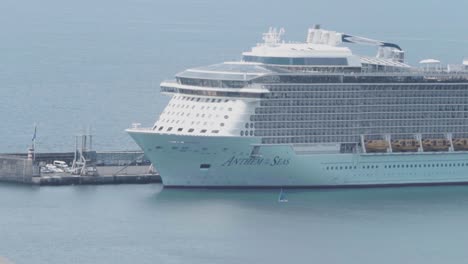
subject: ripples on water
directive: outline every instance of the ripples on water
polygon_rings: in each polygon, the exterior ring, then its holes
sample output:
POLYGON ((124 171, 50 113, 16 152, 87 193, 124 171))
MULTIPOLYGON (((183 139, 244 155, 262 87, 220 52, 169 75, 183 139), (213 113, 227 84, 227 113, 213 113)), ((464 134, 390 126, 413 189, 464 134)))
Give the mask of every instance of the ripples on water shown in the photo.
POLYGON ((279 190, 238 190, 164 189, 159 185, 141 185, 58 187, 34 188, 10 185, 0 185, 0 235, 0 254, 19 263, 295 263, 313 260, 320 263, 447 263, 462 263, 468 256, 465 249, 467 232, 464 227, 468 214, 468 186, 407 188, 348 189, 332 190, 285 190, 289 203, 277 203, 279 190))

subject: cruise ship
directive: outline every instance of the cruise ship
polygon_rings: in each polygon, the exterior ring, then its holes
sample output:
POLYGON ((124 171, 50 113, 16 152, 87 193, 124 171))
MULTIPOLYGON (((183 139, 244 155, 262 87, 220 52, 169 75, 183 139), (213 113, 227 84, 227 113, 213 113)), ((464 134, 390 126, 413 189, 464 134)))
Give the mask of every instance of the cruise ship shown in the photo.
POLYGON ((405 52, 396 44, 322 29, 318 25, 308 30, 305 42, 287 42, 283 40, 284 30, 271 28, 263 37, 263 42, 242 53, 242 60, 188 69, 175 75, 175 79, 161 82, 161 92, 171 98, 168 104, 152 127, 146 128, 135 125, 126 130, 146 154, 160 174, 165 186, 174 187, 337 187, 468 183, 468 59, 459 65, 442 66, 439 60, 431 59, 424 60, 416 67, 405 63, 405 52), (376 48, 377 56, 363 56, 353 53, 350 48, 356 45, 370 45, 376 48))

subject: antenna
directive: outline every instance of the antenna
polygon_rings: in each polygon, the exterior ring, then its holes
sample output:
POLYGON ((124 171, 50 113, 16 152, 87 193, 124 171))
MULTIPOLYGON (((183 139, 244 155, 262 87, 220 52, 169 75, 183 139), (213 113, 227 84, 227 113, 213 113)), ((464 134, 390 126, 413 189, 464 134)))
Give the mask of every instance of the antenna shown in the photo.
POLYGON ((278 31, 276 28, 270 27, 267 33, 264 33, 263 36, 264 43, 267 45, 276 45, 281 42, 281 39, 285 32, 284 28, 280 28, 278 31))

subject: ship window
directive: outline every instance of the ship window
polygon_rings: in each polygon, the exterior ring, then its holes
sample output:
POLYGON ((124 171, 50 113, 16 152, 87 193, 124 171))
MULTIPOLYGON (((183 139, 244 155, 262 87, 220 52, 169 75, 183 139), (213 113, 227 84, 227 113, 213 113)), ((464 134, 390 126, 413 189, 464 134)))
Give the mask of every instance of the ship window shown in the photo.
POLYGON ((194 130, 195 129, 191 128, 187 131, 189 132, 193 132, 194 130))
POLYGON ((167 130, 167 131, 171 131, 173 127, 169 127, 167 130))
POLYGON ((212 99, 211 103, 212 102, 215 102, 216 100, 217 99, 212 99))
POLYGON ((227 119, 230 117, 227 115, 225 115, 224 118, 227 119))
POLYGON ((209 164, 201 164, 200 167, 200 169, 208 169, 212 166, 209 164))
POLYGON ((232 108, 228 108, 228 111, 232 111, 232 108))
POLYGON ((212 133, 219 133, 219 130, 212 130, 212 133))
POLYGON ((204 129, 199 132, 201 133, 206 133, 206 131, 208 130, 204 129))
POLYGON ((253 131, 250 131, 250 136, 253 136, 253 131))
POLYGON ((243 136, 244 136, 244 131, 240 131, 240 135, 243 136))
POLYGON ((217 102, 220 103, 221 101, 221 99, 218 99, 217 102))
POLYGON ((224 123, 220 123, 220 126, 223 127, 224 125, 224 123))
POLYGON ((183 129, 184 128, 178 128, 178 132, 181 132, 183 129))

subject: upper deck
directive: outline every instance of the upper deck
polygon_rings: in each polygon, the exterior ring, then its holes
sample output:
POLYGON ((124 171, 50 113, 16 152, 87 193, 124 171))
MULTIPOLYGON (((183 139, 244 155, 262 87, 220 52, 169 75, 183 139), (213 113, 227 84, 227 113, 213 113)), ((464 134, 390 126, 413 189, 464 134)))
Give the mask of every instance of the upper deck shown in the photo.
POLYGON ((309 30, 306 42, 286 42, 282 40, 283 30, 270 29, 263 37, 264 42, 243 53, 241 61, 223 63, 189 69, 177 74, 175 80, 162 82, 161 86, 163 92, 173 92, 180 89, 198 91, 218 91, 253 94, 266 92, 260 84, 332 83, 468 83, 468 61, 458 67, 430 67, 426 64, 422 67, 412 67, 404 62, 404 52, 398 45, 390 43, 314 28, 309 30), (377 46, 378 50, 376 57, 355 55, 348 47, 340 46, 344 43, 354 43, 377 46))

